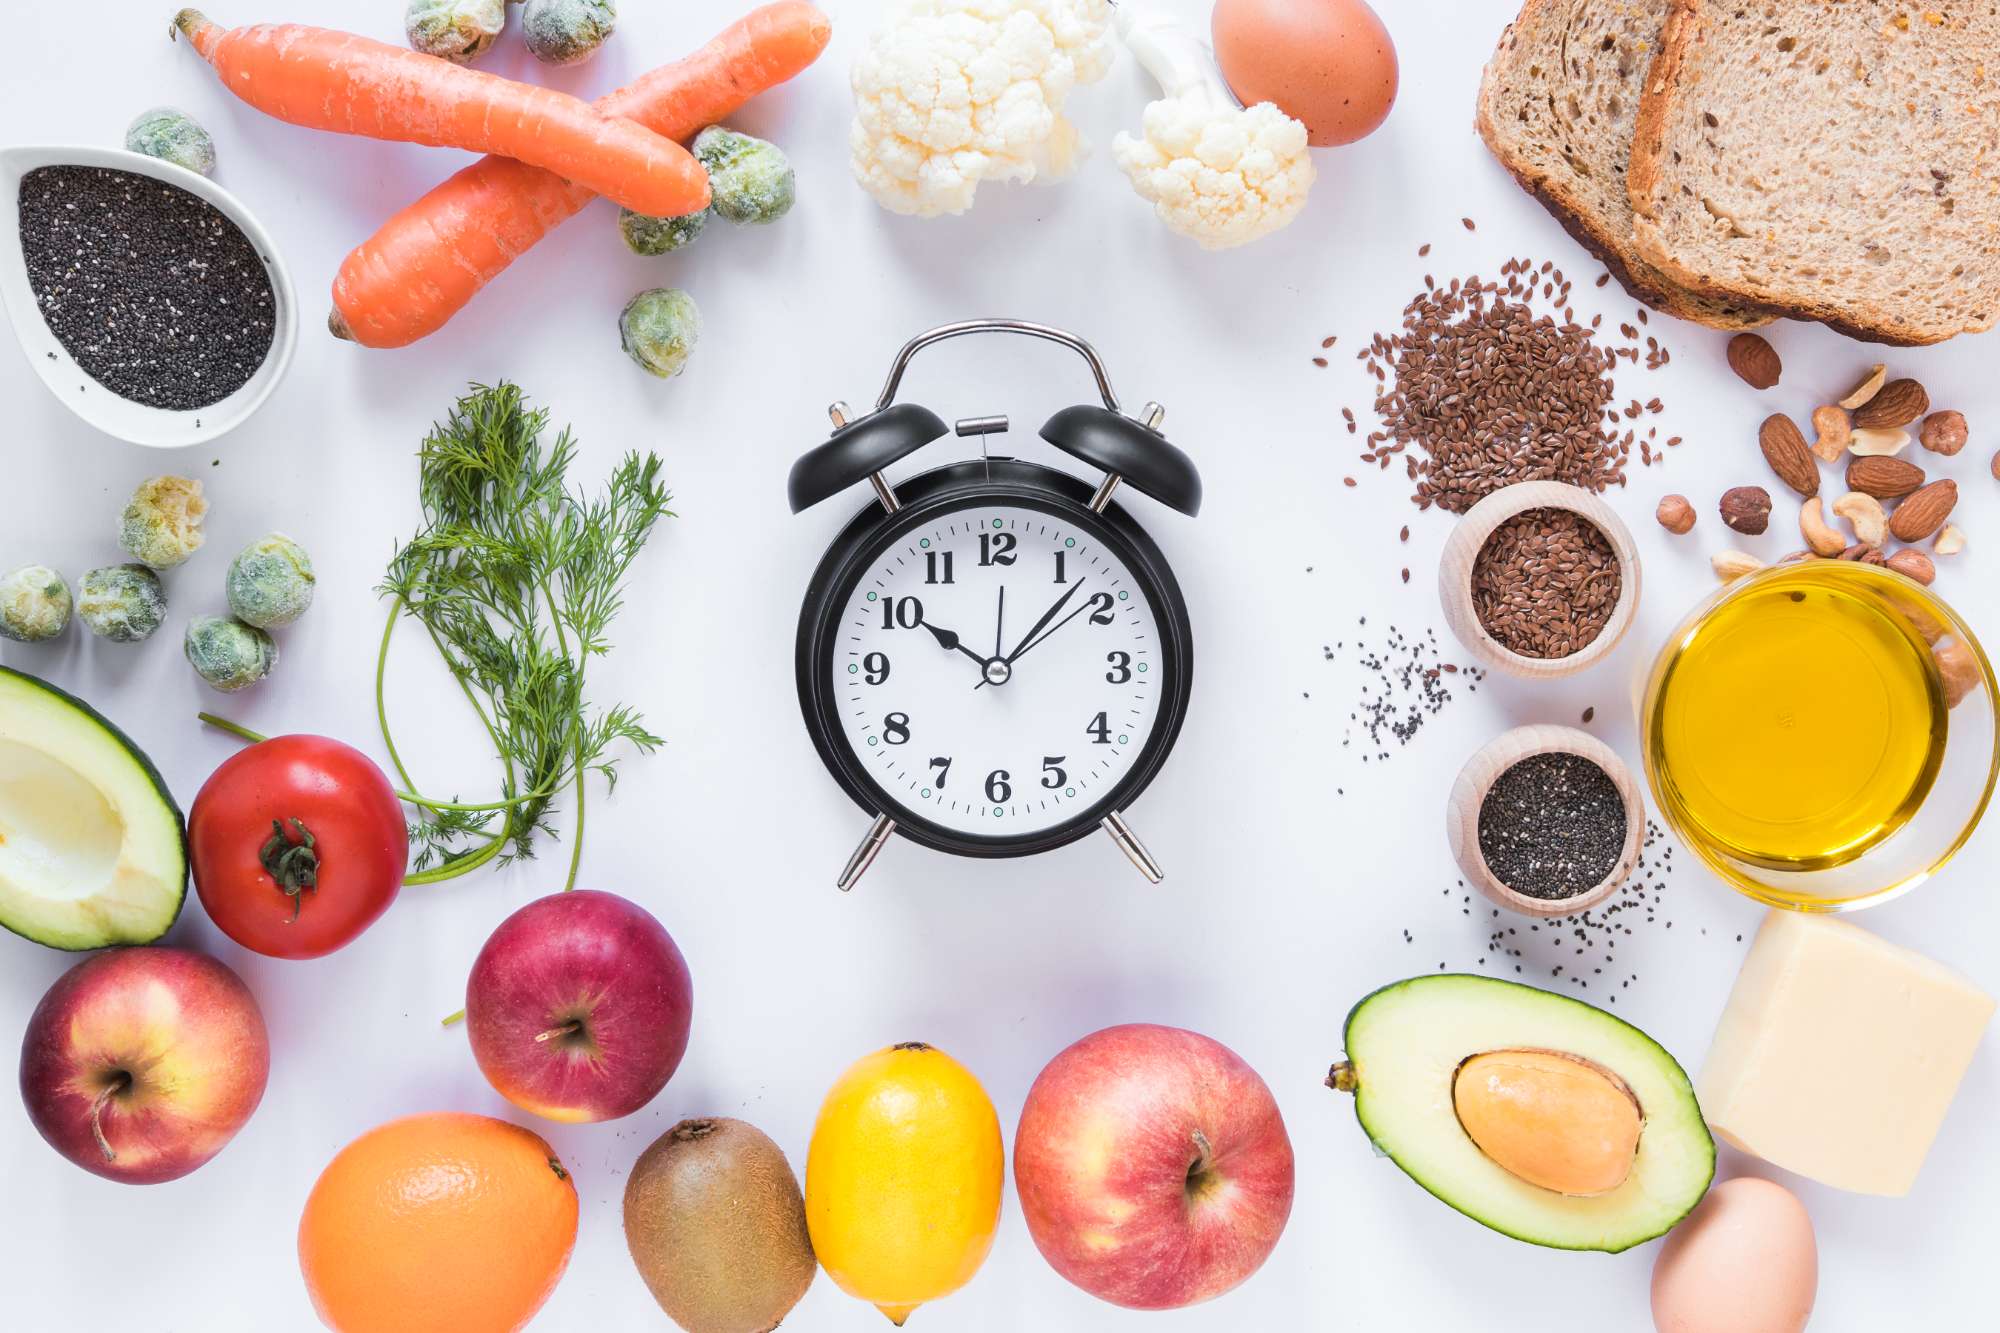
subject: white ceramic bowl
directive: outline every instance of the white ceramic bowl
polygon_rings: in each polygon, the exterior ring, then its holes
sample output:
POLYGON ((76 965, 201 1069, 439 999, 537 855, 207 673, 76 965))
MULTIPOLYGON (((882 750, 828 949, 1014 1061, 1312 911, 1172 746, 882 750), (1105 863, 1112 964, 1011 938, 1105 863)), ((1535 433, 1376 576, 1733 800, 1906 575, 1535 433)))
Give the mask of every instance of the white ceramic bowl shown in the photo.
POLYGON ((0 148, 0 294, 16 336, 31 366, 60 401, 96 428, 131 443, 147 447, 174 448, 210 442, 241 424, 268 398, 288 368, 297 340, 297 302, 290 278, 269 234, 234 196, 205 177, 181 167, 130 151, 84 146, 0 148), (265 360, 250 380, 227 398, 194 411, 170 411, 124 399, 94 381, 65 350, 44 321, 30 283, 20 237, 19 194, 22 177, 37 168, 64 165, 115 169, 149 177, 180 187, 212 204, 242 231, 263 259, 275 299, 273 342, 265 360))

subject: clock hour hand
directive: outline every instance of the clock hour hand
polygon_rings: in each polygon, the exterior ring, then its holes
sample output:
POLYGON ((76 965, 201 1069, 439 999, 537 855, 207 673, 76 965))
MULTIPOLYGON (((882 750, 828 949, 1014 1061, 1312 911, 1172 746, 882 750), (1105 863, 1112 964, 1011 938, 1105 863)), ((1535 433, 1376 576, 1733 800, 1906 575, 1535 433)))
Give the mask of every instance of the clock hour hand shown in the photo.
POLYGON ((963 653, 984 666, 987 659, 964 645, 956 633, 922 621, 922 627, 929 631, 937 641, 940 647, 948 651, 957 651, 963 653))

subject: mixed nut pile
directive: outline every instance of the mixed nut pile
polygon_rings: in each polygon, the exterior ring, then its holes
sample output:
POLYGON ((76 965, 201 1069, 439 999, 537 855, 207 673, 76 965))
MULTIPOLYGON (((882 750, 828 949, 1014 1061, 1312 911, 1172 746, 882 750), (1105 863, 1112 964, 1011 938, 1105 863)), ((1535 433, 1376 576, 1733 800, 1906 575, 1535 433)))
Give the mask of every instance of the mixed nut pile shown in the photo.
MULTIPOLYGON (((1936 577, 1935 557, 1949 557, 1964 549, 1965 535, 1949 522, 1958 500, 1958 483, 1948 478, 1932 478, 1923 467, 1901 456, 1913 439, 1938 459, 1957 456, 1969 441, 1969 427, 1962 412, 1933 409, 1927 389, 1913 378, 1889 379, 1886 365, 1877 364, 1838 402, 1817 407, 1811 415, 1812 441, 1785 413, 1770 415, 1759 428, 1760 451, 1780 481, 1802 501, 1797 522, 1806 548, 1786 558, 1842 559, 1885 566, 1928 586, 1936 577), (1822 495, 1821 463, 1836 463, 1846 455, 1845 491, 1828 503, 1822 495)), ((1778 353, 1762 336, 1745 332, 1730 340, 1727 362, 1740 378, 1759 391, 1777 386, 1783 370, 1778 353)), ((1767 530, 1773 505, 1767 488, 1753 485, 1732 488, 1720 499, 1720 518, 1732 531, 1758 536, 1767 530)), ((1669 495, 1660 502, 1656 517, 1667 530, 1682 535, 1696 526, 1696 509, 1684 495, 1669 495)), ((1731 581, 1764 566, 1762 560, 1731 549, 1711 558, 1717 576, 1731 581)), ((2000 455, 1996 455, 1992 471, 2000 479, 2000 455)))

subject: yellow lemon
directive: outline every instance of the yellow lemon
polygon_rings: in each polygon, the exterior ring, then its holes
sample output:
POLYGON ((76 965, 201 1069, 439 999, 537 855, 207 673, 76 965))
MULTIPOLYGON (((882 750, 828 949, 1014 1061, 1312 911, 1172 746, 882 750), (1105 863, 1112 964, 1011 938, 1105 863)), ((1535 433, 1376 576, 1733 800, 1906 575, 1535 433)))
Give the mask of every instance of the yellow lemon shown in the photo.
POLYGON ((806 1164, 805 1201, 810 1236, 820 1263, 843 1291, 874 1304, 898 1327, 918 1305, 951 1294, 973 1278, 991 1248, 998 1221, 1004 1172, 1001 1131, 994 1107, 976 1078, 948 1055, 923 1043, 903 1043, 872 1054, 850 1067, 829 1093, 818 1116, 806 1164))

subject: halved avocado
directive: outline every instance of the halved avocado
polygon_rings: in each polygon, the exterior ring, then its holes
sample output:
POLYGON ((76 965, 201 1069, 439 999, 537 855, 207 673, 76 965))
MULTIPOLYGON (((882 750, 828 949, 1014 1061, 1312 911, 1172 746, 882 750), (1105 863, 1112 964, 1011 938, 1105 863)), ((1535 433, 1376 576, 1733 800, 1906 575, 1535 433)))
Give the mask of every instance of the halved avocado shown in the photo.
POLYGON ((186 895, 188 864, 184 819, 167 786, 145 755, 115 726, 83 702, 33 676, 0 666, 0 926, 51 948, 78 950, 155 941, 166 933, 178 915, 186 895))
POLYGON ((1476 975, 1436 974, 1392 984, 1368 995, 1350 1012, 1345 1029, 1346 1062, 1335 1066, 1329 1085, 1354 1093, 1357 1118, 1377 1148, 1436 1198, 1496 1231, 1533 1244, 1562 1249, 1619 1252, 1666 1233, 1691 1211, 1704 1195, 1715 1171, 1715 1148, 1685 1071, 1659 1044, 1623 1020, 1578 1000, 1525 985, 1476 975), (1530 1182, 1496 1161, 1465 1129, 1454 1087, 1469 1059, 1490 1052, 1528 1052, 1572 1057, 1575 1069, 1637 1102, 1640 1125, 1629 1171, 1615 1187, 1586 1195, 1567 1194, 1530 1182))

